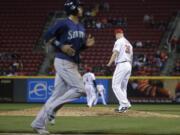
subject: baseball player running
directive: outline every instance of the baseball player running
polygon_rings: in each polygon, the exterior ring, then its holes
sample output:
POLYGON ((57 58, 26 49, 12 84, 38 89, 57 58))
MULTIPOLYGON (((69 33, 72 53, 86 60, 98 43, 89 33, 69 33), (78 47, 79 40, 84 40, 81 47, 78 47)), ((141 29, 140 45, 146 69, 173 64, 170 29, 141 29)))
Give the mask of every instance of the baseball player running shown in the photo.
POLYGON ((105 98, 105 89, 103 84, 97 84, 97 97, 95 102, 94 103, 95 106, 97 104, 99 95, 101 96, 102 101, 103 105, 107 105, 105 98))
POLYGON ((115 33, 116 41, 114 45, 113 52, 113 53, 107 65, 109 67, 111 66, 114 61, 116 66, 113 76, 112 81, 112 87, 113 91, 119 102, 119 106, 118 109, 115 109, 116 112, 126 112, 131 106, 131 105, 127 98, 127 85, 129 78, 131 74, 132 64, 131 66, 133 55, 133 48, 129 41, 124 37, 124 35, 123 30, 119 28, 120 29, 115 29, 115 33))
POLYGON ((87 103, 88 107, 92 107, 93 106, 95 101, 96 101, 96 90, 97 86, 96 83, 96 79, 94 73, 90 72, 91 70, 91 68, 88 68, 87 71, 88 72, 83 75, 83 80, 85 87, 87 98, 87 103))
POLYGON ((93 46, 95 41, 93 37, 89 36, 85 40, 85 30, 83 26, 79 22, 79 17, 81 17, 83 13, 82 4, 77 0, 67 0, 64 5, 64 9, 68 16, 66 19, 57 21, 53 26, 49 28, 49 29, 45 35, 46 42, 50 42, 57 48, 54 64, 56 72, 55 81, 55 88, 51 97, 47 101, 35 119, 32 123, 31 126, 35 131, 41 135, 48 135, 49 133, 47 127, 48 122, 55 118, 55 114, 64 104, 72 101, 79 98, 83 95, 85 95, 85 91, 83 81, 81 76, 78 71, 79 55, 82 50, 88 47, 93 46))

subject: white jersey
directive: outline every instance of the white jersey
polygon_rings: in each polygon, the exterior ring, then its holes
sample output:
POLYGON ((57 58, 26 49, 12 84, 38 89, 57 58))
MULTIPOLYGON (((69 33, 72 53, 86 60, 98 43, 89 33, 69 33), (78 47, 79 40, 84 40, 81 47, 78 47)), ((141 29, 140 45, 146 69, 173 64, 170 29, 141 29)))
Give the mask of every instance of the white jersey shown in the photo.
POLYGON ((132 62, 133 56, 133 48, 129 41, 124 37, 119 38, 121 39, 116 40, 115 44, 114 45, 113 52, 116 51, 120 52, 118 53, 120 54, 116 57, 115 61, 115 65, 116 64, 127 61, 132 62))
POLYGON ((97 87, 98 92, 106 91, 105 90, 104 85, 100 84, 98 84, 97 87))
POLYGON ((93 73, 89 72, 87 74, 86 72, 83 76, 83 81, 85 85, 89 84, 87 85, 93 85, 94 83, 93 82, 95 79, 95 75, 93 73))

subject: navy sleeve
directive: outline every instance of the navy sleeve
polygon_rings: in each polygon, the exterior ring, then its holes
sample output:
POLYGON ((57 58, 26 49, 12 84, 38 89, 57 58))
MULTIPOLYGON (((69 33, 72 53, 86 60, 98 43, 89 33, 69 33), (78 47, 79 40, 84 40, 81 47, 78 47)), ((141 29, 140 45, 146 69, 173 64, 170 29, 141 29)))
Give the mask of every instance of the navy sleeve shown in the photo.
POLYGON ((63 20, 59 20, 57 21, 56 21, 54 25, 49 28, 47 32, 46 32, 44 36, 45 42, 48 42, 51 38, 56 37, 62 34, 63 33, 66 26, 63 20))
MULTIPOLYGON (((88 48, 86 45, 86 38, 85 38, 80 49, 80 51, 82 51, 88 48)), ((84 28, 84 32, 85 34, 85 30, 84 28)))
POLYGON ((88 48, 85 43, 83 43, 81 49, 80 47, 80 51, 82 51, 86 49, 87 48, 88 48))

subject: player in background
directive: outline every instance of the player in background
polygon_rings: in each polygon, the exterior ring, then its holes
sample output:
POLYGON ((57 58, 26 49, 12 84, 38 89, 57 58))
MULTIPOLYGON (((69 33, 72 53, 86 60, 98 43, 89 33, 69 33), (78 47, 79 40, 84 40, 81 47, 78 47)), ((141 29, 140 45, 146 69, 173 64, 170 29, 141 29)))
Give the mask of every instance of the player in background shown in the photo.
POLYGON ((99 83, 98 85, 97 83, 97 97, 95 102, 94 103, 95 106, 97 104, 99 95, 100 95, 103 105, 107 105, 105 98, 105 90, 104 85, 99 83))
POLYGON ((115 109, 116 112, 126 112, 131 106, 131 105, 127 98, 127 86, 129 78, 131 74, 132 67, 133 53, 133 48, 129 41, 124 37, 124 33, 122 29, 119 28, 114 30, 116 39, 112 53, 113 52, 111 57, 107 65, 107 67, 110 67, 114 61, 116 66, 114 73, 113 74, 112 83, 112 87, 113 91, 119 102, 119 106, 118 109, 115 109))
POLYGON ((95 42, 94 38, 90 36, 86 38, 85 34, 85 30, 83 26, 79 22, 79 17, 81 17, 83 13, 82 4, 77 0, 67 0, 64 5, 65 12, 66 12, 68 17, 65 19, 57 21, 53 26, 49 28, 49 29, 45 35, 45 41, 50 43, 54 45, 56 49, 56 53, 54 63, 55 68, 56 72, 54 88, 55 88, 52 95, 47 101, 35 119, 32 123, 31 126, 35 131, 41 135, 49 135, 47 128, 48 122, 55 118, 56 113, 64 104, 75 100, 86 94, 85 91, 83 81, 81 76, 78 70, 79 56, 80 52, 86 48, 93 46, 95 42))
POLYGON ((87 105, 88 107, 92 107, 93 106, 95 101, 96 101, 96 91, 97 93, 96 87, 97 89, 96 79, 94 73, 91 72, 92 69, 90 67, 86 69, 86 72, 83 76, 83 80, 85 87, 85 89, 87 97, 87 105))

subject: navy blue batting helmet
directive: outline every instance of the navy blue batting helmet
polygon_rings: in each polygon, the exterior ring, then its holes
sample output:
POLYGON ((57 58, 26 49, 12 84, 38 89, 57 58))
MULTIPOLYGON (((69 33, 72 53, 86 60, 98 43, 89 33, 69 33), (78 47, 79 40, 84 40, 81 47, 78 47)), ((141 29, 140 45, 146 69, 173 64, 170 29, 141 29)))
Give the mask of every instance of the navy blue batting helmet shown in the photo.
POLYGON ((77 15, 78 13, 78 7, 82 5, 82 3, 78 0, 66 0, 65 4, 64 5, 64 9, 67 15, 77 15))

